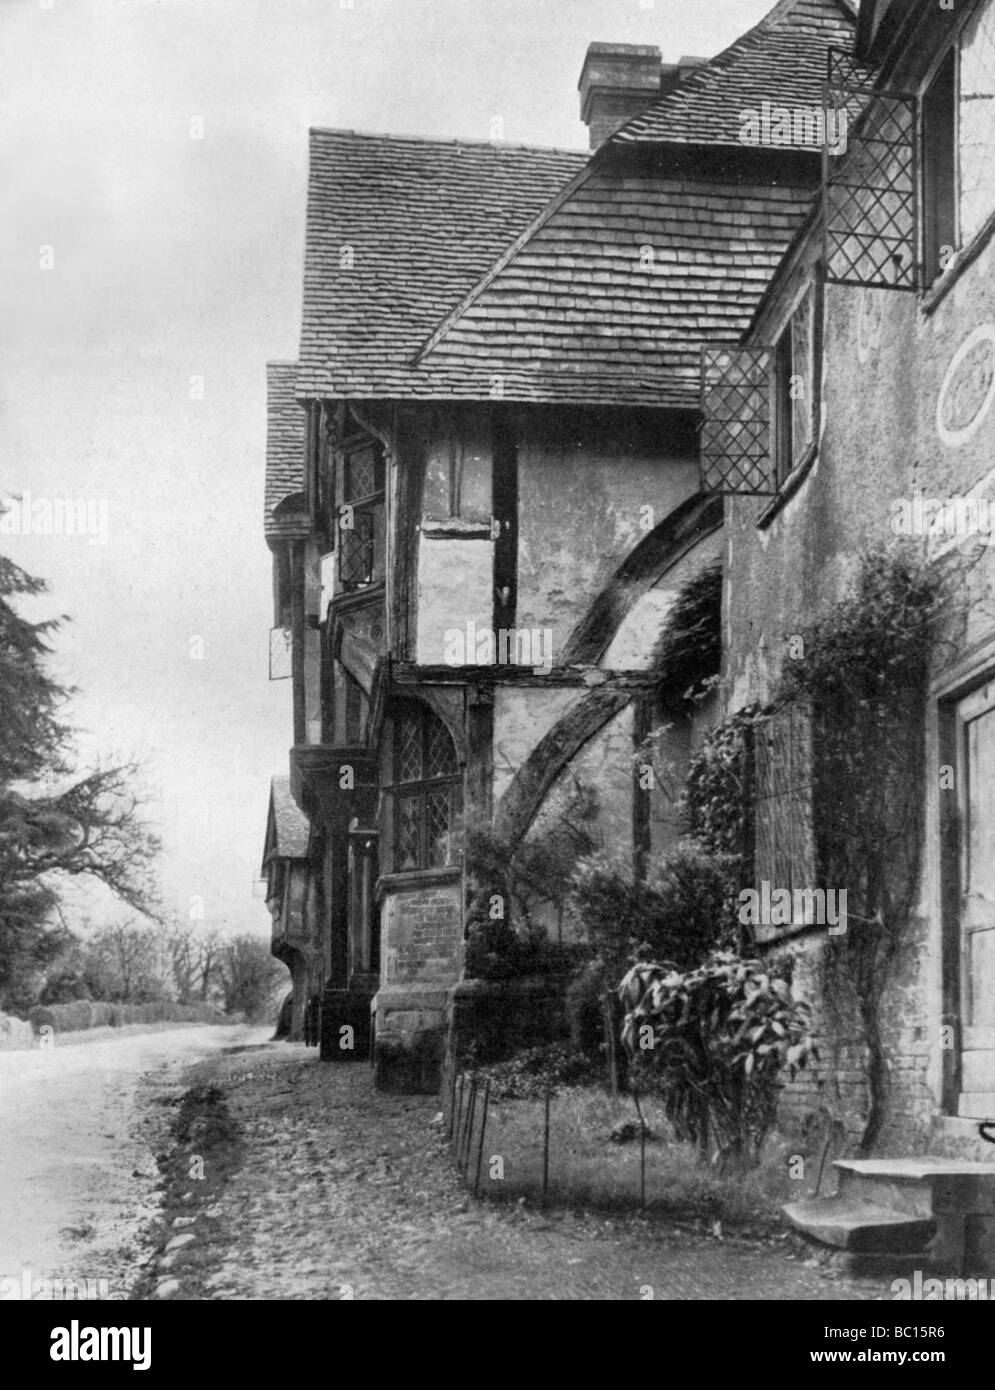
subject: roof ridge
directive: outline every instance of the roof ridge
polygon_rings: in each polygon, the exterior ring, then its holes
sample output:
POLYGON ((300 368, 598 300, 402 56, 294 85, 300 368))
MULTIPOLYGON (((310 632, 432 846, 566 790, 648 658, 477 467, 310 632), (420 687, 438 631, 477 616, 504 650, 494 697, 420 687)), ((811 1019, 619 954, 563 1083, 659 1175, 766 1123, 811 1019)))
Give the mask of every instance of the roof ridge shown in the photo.
POLYGON ((534 153, 548 153, 577 158, 587 156, 589 152, 583 149, 569 149, 557 146, 531 145, 517 142, 503 141, 478 141, 457 137, 438 137, 386 132, 364 131, 334 127, 310 126, 308 135, 322 135, 343 137, 355 140, 408 143, 424 146, 462 148, 498 151, 513 150, 534 153))
MULTIPOLYGON (((625 132, 645 119, 648 114, 663 107, 668 103, 704 90, 717 75, 727 72, 744 54, 749 53, 760 39, 765 38, 782 25, 799 4, 807 0, 778 0, 775 4, 760 20, 705 63, 690 70, 679 83, 624 123, 609 138, 608 143, 627 143, 625 132)), ((823 0, 827 5, 832 4, 851 24, 856 25, 856 15, 847 0, 823 0)))

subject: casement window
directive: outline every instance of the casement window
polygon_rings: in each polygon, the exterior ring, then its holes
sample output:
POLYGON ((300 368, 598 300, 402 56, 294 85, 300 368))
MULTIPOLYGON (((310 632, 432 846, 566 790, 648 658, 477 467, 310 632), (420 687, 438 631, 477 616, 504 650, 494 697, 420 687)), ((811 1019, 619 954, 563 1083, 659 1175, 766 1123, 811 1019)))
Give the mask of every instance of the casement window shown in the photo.
POLYGON ((961 245, 966 245, 981 231, 995 212, 995 62, 995 2, 986 0, 967 24, 960 40, 960 65, 958 99, 959 207, 961 245))
POLYGON ((920 94, 874 91, 873 82, 857 74, 852 62, 830 51, 830 92, 867 103, 866 110, 852 125, 846 153, 835 159, 824 153, 825 257, 829 282, 911 290, 935 284, 995 216, 995 0, 984 0, 974 10, 920 94))
POLYGON ((398 707, 393 723, 393 872, 443 867, 454 861, 456 819, 460 805, 460 773, 456 751, 452 738, 442 721, 425 705, 411 702, 398 707))
POLYGON ((797 466, 803 462, 813 442, 815 425, 814 414, 817 393, 815 379, 814 309, 815 289, 810 285, 779 336, 774 349, 772 390, 774 430, 774 475, 778 491, 797 466))
POLYGON ((957 238, 956 215, 956 143, 957 139, 956 54, 951 50, 923 97, 921 117, 923 201, 923 268, 925 285, 931 285, 952 260, 957 238))
POLYGON ((382 450, 377 444, 365 441, 342 450, 340 501, 338 512, 338 579, 342 592, 353 592, 383 579, 384 524, 384 466, 382 450))
POLYGON ((846 108, 849 114, 846 146, 835 152, 823 146, 822 205, 825 273, 828 283, 914 291, 918 284, 917 229, 919 181, 917 177, 917 99, 913 94, 875 89, 874 78, 847 53, 829 49, 827 103, 846 108))
POLYGON ((701 487, 704 492, 775 497, 811 455, 817 438, 821 372, 819 318, 821 311, 821 289, 818 279, 809 284, 769 346, 703 350, 702 383, 701 487))

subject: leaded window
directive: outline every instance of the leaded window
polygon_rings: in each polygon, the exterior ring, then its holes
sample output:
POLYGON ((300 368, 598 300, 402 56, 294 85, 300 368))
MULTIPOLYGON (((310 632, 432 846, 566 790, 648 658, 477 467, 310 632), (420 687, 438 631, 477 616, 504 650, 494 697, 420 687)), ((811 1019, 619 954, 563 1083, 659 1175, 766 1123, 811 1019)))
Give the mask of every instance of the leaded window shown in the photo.
POLYGON ((441 720, 426 706, 413 702, 399 706, 394 719, 393 759, 394 835, 394 872, 442 867, 453 862, 455 826, 460 804, 460 771, 455 747, 451 735, 441 720))
POLYGON ((338 576, 343 592, 356 591, 382 579, 384 540, 384 462, 380 446, 367 440, 343 449, 341 492, 338 514, 338 576))
POLYGON ((820 392, 819 327, 820 286, 813 280, 807 287, 771 347, 704 349, 702 361, 702 387, 701 490, 743 496, 776 496, 793 471, 809 457, 817 436, 820 392))

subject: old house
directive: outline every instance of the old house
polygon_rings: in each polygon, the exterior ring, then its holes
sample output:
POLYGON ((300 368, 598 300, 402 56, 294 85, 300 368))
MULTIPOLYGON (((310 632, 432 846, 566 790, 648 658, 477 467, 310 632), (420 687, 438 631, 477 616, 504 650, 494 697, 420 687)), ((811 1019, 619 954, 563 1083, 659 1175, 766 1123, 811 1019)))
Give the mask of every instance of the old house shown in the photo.
POLYGON ((272 917, 272 953, 289 968, 292 985, 292 1007, 289 1037, 298 1041, 304 1036, 304 1017, 307 1001, 319 993, 324 978, 320 934, 315 910, 313 877, 308 866, 309 824, 290 794, 289 777, 277 777, 272 780, 262 866, 266 887, 266 902, 272 917))
MULTIPOLYGON (((823 194, 797 235, 739 348, 704 355, 703 488, 726 497, 725 713, 758 707, 751 812, 755 820, 755 879, 771 888, 850 889, 850 907, 833 926, 815 915, 763 922, 755 930, 764 951, 793 962, 796 988, 818 1005, 821 1065, 801 1075, 785 1096, 785 1112, 846 1128, 850 1141, 899 1157, 841 1164, 841 1197, 793 1208, 795 1223, 833 1245, 920 1252, 933 1236, 932 1255, 955 1265, 995 1263, 991 1151, 979 1135, 980 1123, 995 1117, 995 917, 992 914, 995 628, 990 604, 992 447, 995 438, 995 3, 868 0, 861 7, 855 62, 844 53, 832 56, 828 104, 864 113, 851 122, 846 153, 826 154, 823 194), (916 662, 898 679, 848 656, 840 671, 820 670, 819 642, 831 643, 841 632, 829 625, 866 574, 866 556, 888 556, 881 574, 913 573, 921 596, 935 582, 944 593, 920 693, 916 662), (838 725, 841 709, 854 715, 853 740, 864 727, 858 703, 844 703, 859 678, 864 708, 875 706, 867 673, 889 689, 893 719, 908 733, 902 746, 856 747, 852 760, 838 725), (847 842, 838 808, 874 805, 883 830, 861 849, 847 842), (904 823, 879 817, 883 801, 908 810, 904 823), (888 796, 860 781, 860 759, 888 796), (837 756, 846 773, 833 779, 826 760, 837 756), (820 701, 818 681, 828 682, 834 701, 820 701)), ((846 620, 871 622, 882 587, 865 589, 867 610, 846 620)))
MULTIPOLYGON (((676 589, 722 550, 722 502, 699 488, 699 362, 703 345, 734 342, 747 328, 772 275, 811 209, 821 176, 819 136, 790 145, 743 138, 772 92, 794 107, 821 103, 828 48, 853 44, 853 12, 837 0, 781 0, 766 19, 716 58, 663 65, 657 48, 592 44, 579 83, 593 154, 312 130, 301 341, 293 388, 304 430, 300 469, 272 510, 278 627, 289 632, 294 685, 293 797, 312 823, 309 859, 323 941, 322 1056, 364 1056, 371 1026, 377 1085, 434 1089, 452 992, 463 973, 468 871, 463 851, 467 829, 487 828, 506 845, 545 831, 580 782, 594 790, 597 839, 634 856, 674 833, 664 795, 648 796, 636 777, 636 753, 654 723, 660 673, 652 669, 652 648, 676 589)), ((707 708, 667 734, 678 762, 713 715, 707 708)), ((289 368, 271 368, 271 431, 278 374, 289 368)))

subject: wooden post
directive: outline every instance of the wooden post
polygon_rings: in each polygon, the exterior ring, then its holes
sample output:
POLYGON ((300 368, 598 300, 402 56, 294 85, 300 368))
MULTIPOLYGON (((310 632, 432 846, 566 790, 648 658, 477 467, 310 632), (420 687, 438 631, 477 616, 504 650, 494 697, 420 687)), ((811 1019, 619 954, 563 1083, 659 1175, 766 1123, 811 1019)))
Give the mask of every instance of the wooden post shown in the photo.
POLYGON ((457 1074, 455 1054, 451 1060, 451 1072, 452 1078, 450 1090, 449 1105, 448 1137, 451 1141, 454 1128, 454 1111, 456 1095, 457 1074))
POLYGON ((548 1194, 549 1152, 550 1130, 550 1110, 551 1092, 548 1085, 545 1092, 544 1110, 543 1172, 542 1181, 542 1202, 545 1206, 548 1194))
POLYGON ((465 1178, 468 1166, 472 1137, 477 1088, 477 1079, 475 1073, 471 1078, 467 1109, 467 1117, 459 1156, 461 1170, 465 1178))
POLYGON ((632 1093, 640 1123, 640 1183, 641 1209, 646 1210, 646 1184, 645 1161, 646 1137, 646 1126, 639 1100, 638 1093, 633 1085, 632 1093))
MULTIPOLYGON (((462 1114, 462 1108, 464 1081, 464 1072, 459 1072, 459 1088, 455 1108, 451 1116, 449 1137, 451 1142, 458 1142, 459 1129, 459 1125, 458 1121, 462 1114)), ((454 1093, 455 1091, 455 1077, 454 1079, 454 1093)))
POLYGON ((490 1079, 485 1082, 482 1110, 482 1119, 477 1154, 477 1160, 474 1187, 474 1196, 478 1197, 481 1174, 482 1158, 489 1103, 490 1079))
POLYGON ((610 995, 606 994, 603 999, 603 1013, 606 1047, 606 1058, 609 1076, 609 1088, 613 1098, 618 1096, 618 1074, 616 1048, 610 995))

